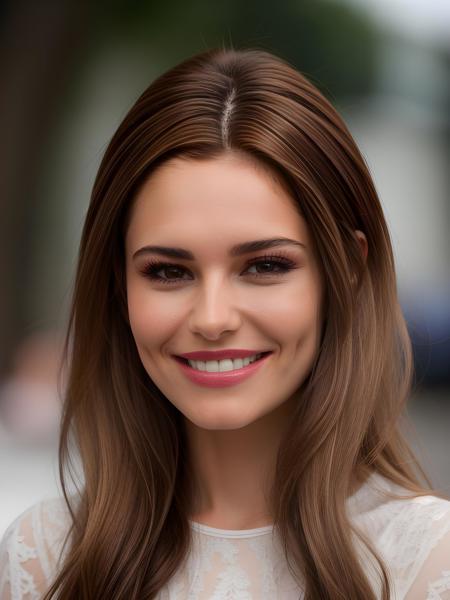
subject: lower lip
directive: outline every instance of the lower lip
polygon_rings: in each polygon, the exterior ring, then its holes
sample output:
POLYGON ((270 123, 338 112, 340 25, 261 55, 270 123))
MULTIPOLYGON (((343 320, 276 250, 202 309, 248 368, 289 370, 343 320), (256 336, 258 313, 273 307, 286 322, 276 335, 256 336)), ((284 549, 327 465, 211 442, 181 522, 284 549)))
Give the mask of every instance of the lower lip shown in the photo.
POLYGON ((179 358, 175 357, 176 362, 180 367, 185 375, 194 383, 207 387, 223 387, 235 385, 247 379, 257 372, 271 355, 270 353, 242 368, 223 372, 214 372, 200 371, 193 368, 188 364, 184 362, 179 358))

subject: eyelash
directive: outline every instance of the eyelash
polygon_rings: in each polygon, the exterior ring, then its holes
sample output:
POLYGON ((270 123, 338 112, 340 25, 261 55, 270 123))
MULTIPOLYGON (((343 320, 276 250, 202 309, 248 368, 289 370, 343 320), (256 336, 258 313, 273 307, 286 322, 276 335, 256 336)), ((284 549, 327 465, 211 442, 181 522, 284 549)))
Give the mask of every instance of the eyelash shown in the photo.
MULTIPOLYGON (((261 277, 266 278, 274 275, 277 276, 283 275, 296 268, 297 268, 296 264, 288 258, 280 255, 272 255, 268 256, 263 256, 253 260, 248 263, 247 268, 250 268, 251 266, 269 262, 278 266, 282 270, 266 273, 254 273, 250 275, 257 278, 261 277)), ((170 279, 166 279, 157 275, 157 272, 165 268, 175 268, 183 271, 185 267, 174 263, 170 263, 154 260, 149 260, 143 267, 142 272, 144 275, 152 280, 165 284, 172 285, 184 280, 180 278, 170 279)))

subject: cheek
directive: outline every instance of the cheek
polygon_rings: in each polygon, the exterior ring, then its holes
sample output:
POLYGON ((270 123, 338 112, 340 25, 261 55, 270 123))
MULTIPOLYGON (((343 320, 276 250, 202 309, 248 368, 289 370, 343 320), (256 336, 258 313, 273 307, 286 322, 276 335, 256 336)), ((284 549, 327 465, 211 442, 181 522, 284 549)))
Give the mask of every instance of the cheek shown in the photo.
POLYGON ((175 310, 172 302, 165 301, 164 294, 153 293, 144 285, 139 282, 130 282, 127 288, 127 299, 129 320, 131 329, 137 345, 143 345, 147 346, 160 344, 178 328, 180 316, 179 310, 175 310))
POLYGON ((300 279, 284 293, 278 293, 274 287, 274 294, 266 296, 264 308, 274 339, 279 339, 280 343, 295 350, 296 346, 302 347, 306 351, 313 351, 318 345, 320 337, 321 319, 321 289, 316 277, 308 276, 300 279))
POLYGON ((273 323, 273 332, 281 347, 281 356, 278 375, 286 387, 286 392, 288 396, 295 392, 311 371, 319 351, 321 335, 321 301, 320 292, 315 286, 311 287, 307 286, 301 289, 297 289, 295 294, 281 303, 277 310, 276 319, 273 323))

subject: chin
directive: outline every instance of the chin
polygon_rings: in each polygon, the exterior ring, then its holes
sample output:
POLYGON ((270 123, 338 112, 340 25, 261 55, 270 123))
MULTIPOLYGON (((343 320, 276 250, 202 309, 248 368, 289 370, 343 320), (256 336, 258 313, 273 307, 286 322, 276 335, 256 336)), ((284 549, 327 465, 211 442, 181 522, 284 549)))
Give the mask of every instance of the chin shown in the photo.
POLYGON ((249 418, 245 419, 242 415, 223 415, 225 414, 217 415, 212 414, 207 416, 203 414, 200 418, 197 415, 185 416, 189 421, 199 428, 207 430, 237 430, 246 427, 258 419, 256 418, 249 418))

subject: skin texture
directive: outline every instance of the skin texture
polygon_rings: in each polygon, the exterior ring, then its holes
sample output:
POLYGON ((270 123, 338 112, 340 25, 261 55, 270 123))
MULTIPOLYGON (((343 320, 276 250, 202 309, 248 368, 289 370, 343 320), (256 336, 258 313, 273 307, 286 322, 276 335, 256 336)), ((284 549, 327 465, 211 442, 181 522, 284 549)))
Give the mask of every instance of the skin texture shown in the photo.
POLYGON ((279 443, 298 398, 293 395, 310 371, 318 349, 321 325, 322 284, 320 272, 307 226, 287 191, 270 173, 248 160, 231 153, 208 161, 173 159, 156 170, 141 188, 133 205, 125 240, 127 296, 129 321, 141 360, 149 375, 166 397, 184 416, 194 471, 197 475, 198 498, 192 519, 215 527, 234 529, 257 527, 271 522, 266 497, 279 443), (172 355, 197 350, 217 350, 227 347, 274 352, 256 374, 237 385, 220 388, 203 387, 188 380, 172 355), (305 247, 285 246, 234 257, 229 255, 230 247, 240 242, 274 237, 286 237, 301 242, 305 247), (138 250, 147 245, 175 246, 190 250, 196 260, 182 260, 146 253, 133 257, 138 250), (176 270, 158 269, 158 275, 176 282, 167 284, 152 280, 144 273, 150 259, 178 266, 176 270), (291 260, 295 269, 278 275, 279 266, 273 263, 272 272, 262 270, 267 256, 282 256, 291 260), (248 265, 256 258, 264 260, 262 266, 248 265))

